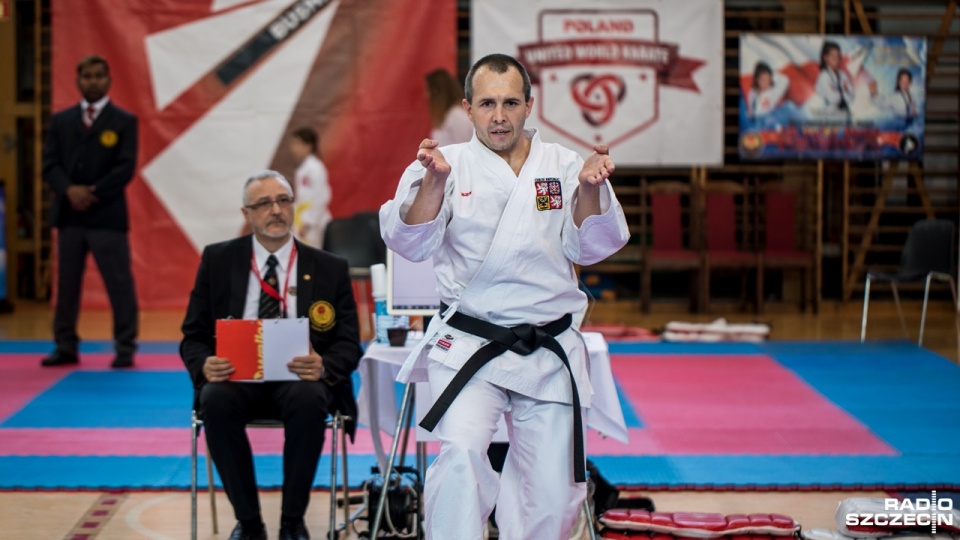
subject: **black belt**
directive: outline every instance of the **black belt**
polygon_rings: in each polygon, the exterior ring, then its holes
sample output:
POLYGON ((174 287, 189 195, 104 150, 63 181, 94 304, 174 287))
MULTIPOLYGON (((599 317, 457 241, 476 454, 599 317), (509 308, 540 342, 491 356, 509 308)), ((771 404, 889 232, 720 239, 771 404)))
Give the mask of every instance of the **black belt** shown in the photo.
MULTIPOLYGON (((555 353, 563 363, 569 373, 572 390, 574 438, 574 471, 575 481, 579 483, 585 482, 584 440, 580 402, 576 384, 569 361, 563 349, 555 337, 569 328, 572 322, 572 317, 569 313, 554 321, 541 326, 526 324, 510 327, 500 326, 462 313, 457 311, 445 322, 451 327, 491 341, 473 354, 460 369, 420 423, 421 427, 432 432, 443 415, 466 384, 478 370, 491 360, 509 350, 521 355, 526 356, 543 347, 555 353)), ((442 303, 440 313, 445 312, 449 307, 442 303)))

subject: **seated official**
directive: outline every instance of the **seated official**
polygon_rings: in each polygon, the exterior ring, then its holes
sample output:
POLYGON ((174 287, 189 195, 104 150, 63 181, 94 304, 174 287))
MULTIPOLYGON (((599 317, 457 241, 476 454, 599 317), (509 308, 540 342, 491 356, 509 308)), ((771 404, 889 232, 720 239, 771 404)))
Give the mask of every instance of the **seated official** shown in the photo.
POLYGON ((309 539, 304 519, 323 444, 327 414, 336 410, 356 418, 351 376, 361 357, 356 306, 346 260, 298 242, 292 234, 294 194, 288 181, 276 171, 264 171, 251 176, 245 183, 242 212, 253 234, 205 247, 183 325, 180 353, 194 383, 198 411, 204 422, 208 450, 219 472, 238 521, 230 540, 267 539, 259 502, 251 448, 244 426, 253 419, 276 418, 284 422, 282 509, 279 538, 283 540, 309 539), (311 354, 290 359, 287 368, 301 380, 248 383, 228 380, 234 369, 229 358, 217 358, 215 329, 217 319, 260 319, 279 317, 309 317, 311 354))

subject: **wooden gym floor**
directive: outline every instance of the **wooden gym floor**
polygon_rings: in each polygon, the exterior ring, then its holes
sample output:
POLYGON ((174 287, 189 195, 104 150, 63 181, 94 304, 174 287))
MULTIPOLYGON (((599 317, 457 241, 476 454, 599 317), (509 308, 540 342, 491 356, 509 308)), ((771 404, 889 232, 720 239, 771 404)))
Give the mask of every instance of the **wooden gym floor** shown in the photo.
MULTIPOLYGON (((81 532, 90 540, 189 539, 189 492, 0 492, 0 538, 68 539, 81 532)), ((723 306, 715 307, 713 315, 689 314, 678 304, 655 304, 650 315, 639 314, 636 301, 598 302, 589 319, 596 324, 620 324, 658 329, 670 321, 708 322, 722 316, 730 322, 765 322, 772 326, 772 340, 858 340, 860 334, 861 302, 823 304, 819 314, 799 313, 796 305, 768 304, 765 315, 722 312, 723 306)), ((835 530, 834 513, 838 502, 847 497, 861 496, 884 497, 881 492, 648 492, 659 510, 734 513, 781 513, 792 516, 805 528, 821 527, 835 530)), ((21 301, 13 314, 0 315, 0 339, 51 339, 49 305, 21 301)), ((958 363, 957 319, 949 301, 936 301, 929 308, 924 342, 927 348, 958 363)), ((183 315, 181 310, 141 312, 141 339, 145 341, 174 341, 180 338, 179 328, 183 315)), ((900 323, 892 302, 872 301, 867 339, 888 338, 901 335, 900 323)), ((229 503, 221 491, 218 500, 220 534, 212 535, 209 506, 201 499, 198 530, 201 539, 226 538, 234 524, 229 503)), ((110 314, 108 310, 86 310, 81 315, 79 334, 86 340, 110 339, 110 314)), ((328 494, 315 491, 306 522, 313 538, 325 538, 327 527, 328 494)), ((260 494, 269 535, 275 539, 279 521, 280 493, 271 491, 260 494)), ((920 302, 906 302, 904 308, 911 337, 916 340, 920 314, 920 302)))

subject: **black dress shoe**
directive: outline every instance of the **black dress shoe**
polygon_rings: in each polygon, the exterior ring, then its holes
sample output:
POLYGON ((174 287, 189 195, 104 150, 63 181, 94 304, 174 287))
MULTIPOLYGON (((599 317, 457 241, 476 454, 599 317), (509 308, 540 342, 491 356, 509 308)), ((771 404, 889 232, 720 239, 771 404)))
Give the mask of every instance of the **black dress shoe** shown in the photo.
POLYGON ((302 519, 297 521, 281 521, 281 524, 279 534, 279 540, 310 540, 310 536, 302 519))
POLYGON ((41 360, 41 366, 48 367, 56 366, 75 365, 79 363, 79 359, 77 354, 63 351, 55 351, 55 352, 41 360))
POLYGON ((118 354, 114 359, 111 364, 111 368, 128 368, 133 366, 133 358, 132 354, 118 354))
POLYGON ((256 527, 244 527, 243 523, 238 522, 228 539, 231 540, 267 540, 267 535, 265 527, 261 524, 256 527))

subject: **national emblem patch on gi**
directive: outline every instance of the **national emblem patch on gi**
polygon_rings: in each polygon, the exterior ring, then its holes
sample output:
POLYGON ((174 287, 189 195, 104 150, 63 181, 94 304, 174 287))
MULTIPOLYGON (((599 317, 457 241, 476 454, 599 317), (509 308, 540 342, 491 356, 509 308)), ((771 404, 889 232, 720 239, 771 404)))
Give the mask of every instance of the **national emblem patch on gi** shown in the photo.
POLYGON ((562 209, 562 193, 560 180, 557 178, 540 178, 535 180, 536 203, 538 211, 562 209))
POLYGON ((323 301, 317 301, 311 305, 308 311, 308 315, 310 320, 311 328, 318 331, 329 331, 335 324, 335 311, 333 307, 329 302, 323 301))
POLYGON ((100 142, 104 147, 109 148, 115 146, 118 142, 118 135, 115 131, 107 129, 102 132, 100 136, 100 142))

